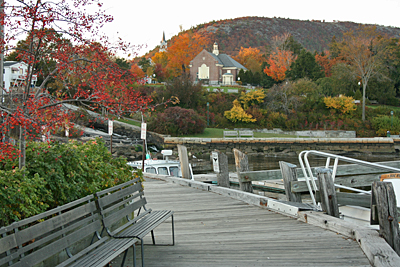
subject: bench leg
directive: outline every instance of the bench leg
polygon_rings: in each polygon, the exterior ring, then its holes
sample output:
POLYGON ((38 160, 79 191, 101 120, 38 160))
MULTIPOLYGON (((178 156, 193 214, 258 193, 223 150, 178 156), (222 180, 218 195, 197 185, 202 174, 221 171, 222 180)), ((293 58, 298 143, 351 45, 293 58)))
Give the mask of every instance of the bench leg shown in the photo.
POLYGON ((128 248, 127 250, 125 250, 123 258, 121 265, 121 267, 125 264, 126 257, 128 252, 128 248))
POLYGON ((144 252, 143 239, 142 238, 140 239, 141 243, 141 251, 142 263, 142 267, 144 267, 144 252))
POLYGON ((136 251, 135 244, 133 244, 133 267, 136 267, 136 251))
POLYGON ((155 245, 155 241, 154 232, 152 229, 151 233, 153 245, 155 245))
POLYGON ((174 219, 173 215, 171 215, 172 225, 172 238, 173 244, 171 245, 175 245, 175 241, 174 230, 174 219))

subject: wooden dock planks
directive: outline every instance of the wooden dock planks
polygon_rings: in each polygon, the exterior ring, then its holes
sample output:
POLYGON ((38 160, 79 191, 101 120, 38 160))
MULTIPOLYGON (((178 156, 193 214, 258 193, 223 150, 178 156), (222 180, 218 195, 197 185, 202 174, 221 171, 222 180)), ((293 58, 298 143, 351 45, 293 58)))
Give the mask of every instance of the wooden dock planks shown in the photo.
MULTIPOLYGON (((170 209, 175 211, 175 224, 176 246, 146 246, 145 253, 146 266, 370 266, 369 261, 360 248, 356 241, 340 235, 264 209, 246 204, 240 201, 213 193, 151 179, 147 179, 144 184, 146 197, 151 204, 150 208, 156 209, 170 209)), ((166 223, 157 228, 155 232, 156 242, 166 244, 170 243, 170 225, 166 223)), ((145 243, 152 244, 150 239, 145 239, 145 243)), ((133 258, 131 253, 127 259, 133 258)), ((127 266, 132 266, 131 260, 127 266)), ((139 249, 136 254, 140 257, 139 249)))

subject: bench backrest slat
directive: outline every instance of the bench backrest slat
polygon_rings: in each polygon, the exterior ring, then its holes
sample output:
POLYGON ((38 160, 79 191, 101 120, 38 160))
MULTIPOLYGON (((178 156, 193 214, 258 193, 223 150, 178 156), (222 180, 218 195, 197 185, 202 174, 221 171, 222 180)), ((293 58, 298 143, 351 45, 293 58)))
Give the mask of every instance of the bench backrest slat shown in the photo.
POLYGON ((143 198, 138 200, 133 203, 126 206, 106 216, 103 216, 103 222, 105 227, 110 227, 115 223, 123 218, 127 217, 125 216, 130 216, 133 212, 146 204, 146 200, 147 199, 143 198))
POLYGON ((100 191, 95 194, 97 197, 101 197, 102 196, 113 192, 118 190, 122 188, 124 188, 130 185, 136 184, 136 183, 140 182, 140 179, 138 178, 133 180, 132 180, 116 186, 100 191))
POLYGON ((146 200, 143 196, 143 188, 142 184, 138 178, 136 180, 96 193, 99 208, 103 219, 103 226, 110 229, 115 223, 120 221, 127 216, 132 217, 133 212, 138 209, 145 206, 146 200))
POLYGON ((101 214, 107 214, 112 211, 118 209, 120 206, 127 205, 137 200, 134 199, 143 198, 144 193, 142 192, 128 196, 130 197, 123 199, 119 202, 113 202, 112 204, 104 206, 100 205, 99 206, 99 207, 101 214))
POLYGON ((93 235, 95 231, 101 229, 101 223, 100 219, 95 221, 64 237, 63 237, 52 243, 27 256, 22 258, 21 261, 22 264, 29 264, 26 266, 32 266, 37 264, 68 247, 83 239, 89 235, 93 235))
POLYGON ((97 211, 95 200, 93 194, 62 206, 20 221, 14 223, 6 227, 1 228, 3 233, 0 237, 0 253, 8 252, 8 255, 0 259, 0 265, 11 261, 20 260, 14 266, 32 266, 37 263, 42 262, 57 253, 90 235, 94 235, 95 232, 101 230, 101 219, 97 211))
POLYGON ((137 183, 128 187, 120 189, 120 190, 98 198, 98 202, 101 208, 105 207, 109 205, 118 201, 120 201, 130 195, 140 191, 143 189, 141 183, 137 183))
POLYGON ((16 233, 17 244, 21 245, 27 242, 50 232, 64 226, 68 223, 72 222, 77 219, 88 215, 91 213, 96 211, 96 205, 94 201, 87 204, 71 210, 65 213, 63 213, 50 219, 22 230, 16 233))
POLYGON ((3 233, 11 231, 16 228, 22 227, 29 224, 37 221, 49 216, 51 216, 55 214, 58 214, 60 210, 67 210, 80 204, 85 202, 92 201, 93 199, 93 195, 89 195, 85 197, 66 204, 62 206, 52 209, 36 215, 30 217, 20 221, 17 221, 7 226, 0 228, 0 235, 4 234, 3 233))

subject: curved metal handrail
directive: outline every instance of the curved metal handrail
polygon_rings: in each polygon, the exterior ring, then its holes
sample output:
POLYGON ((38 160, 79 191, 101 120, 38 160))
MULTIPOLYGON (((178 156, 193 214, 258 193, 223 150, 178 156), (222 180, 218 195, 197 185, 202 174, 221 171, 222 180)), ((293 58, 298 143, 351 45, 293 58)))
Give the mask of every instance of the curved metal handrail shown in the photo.
MULTIPOLYGON (((317 205, 313 191, 317 191, 317 187, 315 181, 316 177, 313 176, 312 170, 308 159, 308 155, 312 154, 317 156, 326 157, 327 159, 325 166, 327 168, 329 168, 330 160, 332 158, 336 159, 335 160, 332 171, 332 178, 334 182, 336 176, 339 160, 347 162, 364 166, 376 168, 389 171, 400 172, 400 169, 375 163, 365 161, 337 155, 329 153, 312 150, 306 150, 299 153, 299 160, 302 171, 308 187, 313 204, 317 205), (312 183, 313 188, 310 187, 312 183)), ((371 192, 341 185, 335 184, 335 187, 349 190, 360 193, 371 194, 371 192)))

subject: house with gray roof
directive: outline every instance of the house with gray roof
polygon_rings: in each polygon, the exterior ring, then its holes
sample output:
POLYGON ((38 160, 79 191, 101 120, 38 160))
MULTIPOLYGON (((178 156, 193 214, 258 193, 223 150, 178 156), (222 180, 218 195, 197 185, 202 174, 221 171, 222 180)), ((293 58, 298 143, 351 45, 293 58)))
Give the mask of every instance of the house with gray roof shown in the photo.
POLYGON ((236 84, 237 79, 240 69, 247 70, 245 67, 226 54, 219 54, 218 44, 214 42, 213 48, 213 52, 211 53, 205 50, 201 51, 190 63, 190 74, 192 81, 203 81, 212 84, 231 85, 236 84))

